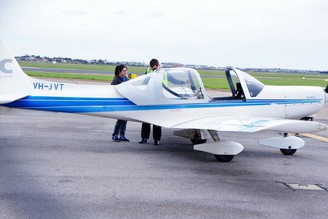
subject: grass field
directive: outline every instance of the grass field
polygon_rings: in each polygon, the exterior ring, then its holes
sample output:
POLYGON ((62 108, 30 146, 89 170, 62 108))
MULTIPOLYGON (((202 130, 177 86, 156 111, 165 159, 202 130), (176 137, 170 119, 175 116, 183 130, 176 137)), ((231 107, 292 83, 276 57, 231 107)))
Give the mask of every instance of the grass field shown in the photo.
MULTIPOLYGON (((328 74, 303 74, 285 73, 247 72, 256 78, 263 83, 269 85, 297 85, 320 86, 325 87, 328 83, 328 74)), ((18 62, 23 67, 35 67, 46 68, 69 69, 83 70, 98 71, 103 71, 114 72, 115 66, 107 65, 83 64, 46 63, 34 62, 18 62)), ((65 78, 86 80, 107 81, 111 81, 113 78, 113 74, 104 75, 86 74, 61 73, 32 71, 28 70, 30 71, 25 71, 28 75, 33 76, 41 77, 58 78, 65 78)), ((218 76, 225 77, 224 71, 214 70, 199 70, 200 75, 202 76, 203 82, 206 88, 219 89, 228 89, 228 84, 225 78, 208 78, 205 76, 218 76)), ((146 70, 145 67, 138 67, 128 66, 128 71, 131 73, 143 74, 146 70)))

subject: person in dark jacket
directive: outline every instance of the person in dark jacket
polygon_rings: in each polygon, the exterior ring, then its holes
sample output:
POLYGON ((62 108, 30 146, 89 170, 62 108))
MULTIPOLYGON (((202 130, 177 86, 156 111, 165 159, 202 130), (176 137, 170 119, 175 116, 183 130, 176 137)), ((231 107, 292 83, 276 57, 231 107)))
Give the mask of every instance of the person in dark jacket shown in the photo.
MULTIPOLYGON (((115 123, 114 131, 112 135, 112 139, 115 141, 128 141, 130 140, 125 137, 125 134, 127 122, 126 120, 117 120, 116 125, 115 123)), ((126 78, 127 69, 129 69, 124 65, 117 65, 115 69, 115 76, 112 81, 111 84, 112 85, 117 85, 128 80, 129 80, 127 76, 126 78)))
MULTIPOLYGON (((148 137, 149 139, 151 126, 149 123, 142 123, 141 134, 141 141, 138 143, 142 144, 147 143, 148 137)), ((153 133, 154 145, 159 145, 159 142, 161 138, 161 126, 159 126, 153 125, 153 133)), ((150 62, 150 66, 144 74, 156 72, 160 67, 159 61, 156 59, 152 59, 150 62)))

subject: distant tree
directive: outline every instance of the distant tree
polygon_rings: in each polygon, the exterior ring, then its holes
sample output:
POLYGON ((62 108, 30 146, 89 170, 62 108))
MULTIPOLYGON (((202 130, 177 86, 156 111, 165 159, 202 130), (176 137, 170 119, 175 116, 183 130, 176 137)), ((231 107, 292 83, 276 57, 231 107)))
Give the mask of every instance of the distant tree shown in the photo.
POLYGON ((97 64, 104 64, 106 63, 102 60, 100 58, 97 62, 97 64))

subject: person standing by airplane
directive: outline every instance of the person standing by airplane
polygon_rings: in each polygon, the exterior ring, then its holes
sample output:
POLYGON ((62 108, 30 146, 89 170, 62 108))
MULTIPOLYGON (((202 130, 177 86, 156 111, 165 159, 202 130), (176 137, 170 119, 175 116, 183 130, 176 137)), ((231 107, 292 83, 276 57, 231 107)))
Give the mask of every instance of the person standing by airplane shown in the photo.
MULTIPOLYGON (((151 125, 148 123, 142 123, 141 134, 141 141, 138 143, 142 144, 147 143, 148 138, 149 140, 151 125)), ((150 73, 155 73, 160 69, 160 65, 158 60, 156 59, 151 59, 150 64, 150 66, 145 73, 145 74, 150 73)), ((153 125, 153 133, 154 145, 159 145, 159 142, 161 138, 161 126, 159 126, 153 125)))
MULTIPOLYGON (((128 141, 130 140, 125 137, 125 134, 127 122, 126 120, 117 120, 115 125, 113 134, 112 135, 112 139, 115 141, 128 141)), ((129 69, 124 65, 121 64, 121 65, 116 66, 115 71, 115 76, 113 79, 111 83, 111 85, 117 85, 128 80, 129 80, 127 76, 126 78, 127 69, 129 69)))

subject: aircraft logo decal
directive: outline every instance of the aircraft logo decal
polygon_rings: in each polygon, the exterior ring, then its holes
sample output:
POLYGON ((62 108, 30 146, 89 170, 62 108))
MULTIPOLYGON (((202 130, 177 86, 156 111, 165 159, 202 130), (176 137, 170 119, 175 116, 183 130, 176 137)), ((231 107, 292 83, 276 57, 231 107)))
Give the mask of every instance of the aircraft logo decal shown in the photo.
POLYGON ((8 68, 8 63, 12 63, 12 59, 2 59, 4 60, 0 60, 0 72, 3 73, 8 74, 12 74, 13 72, 13 70, 8 68))

